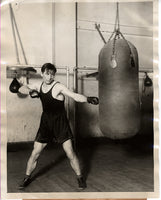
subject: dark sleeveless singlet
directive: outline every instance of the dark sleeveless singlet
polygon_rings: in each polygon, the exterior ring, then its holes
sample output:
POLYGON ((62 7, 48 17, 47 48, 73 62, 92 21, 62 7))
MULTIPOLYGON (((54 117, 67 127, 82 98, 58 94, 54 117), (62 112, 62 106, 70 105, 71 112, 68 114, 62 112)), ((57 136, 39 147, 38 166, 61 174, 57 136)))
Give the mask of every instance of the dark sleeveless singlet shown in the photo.
POLYGON ((52 97, 52 91, 53 87, 59 82, 56 82, 51 88, 48 92, 44 93, 43 93, 42 89, 42 85, 41 84, 40 91, 40 99, 42 103, 43 111, 44 112, 49 113, 53 113, 51 114, 56 115, 61 114, 65 112, 64 101, 58 100, 52 97))
POLYGON ((41 84, 40 91, 40 99, 42 103, 43 112, 42 113, 40 124, 35 140, 36 141, 42 143, 48 143, 54 141, 60 143, 62 143, 71 138, 73 138, 72 134, 67 117, 64 105, 64 101, 58 100, 52 97, 52 90, 54 87, 58 82, 56 82, 51 88, 48 92, 44 93, 42 90, 42 86, 41 84))

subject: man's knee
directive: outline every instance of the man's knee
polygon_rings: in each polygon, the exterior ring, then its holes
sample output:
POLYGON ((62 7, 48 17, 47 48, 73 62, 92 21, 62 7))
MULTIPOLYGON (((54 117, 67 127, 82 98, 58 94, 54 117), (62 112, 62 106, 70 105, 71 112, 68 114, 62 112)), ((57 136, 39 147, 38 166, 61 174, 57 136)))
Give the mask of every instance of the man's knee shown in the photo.
POLYGON ((43 144, 36 142, 34 144, 33 150, 31 156, 33 159, 37 159, 46 145, 47 144, 43 144))
POLYGON ((74 159, 76 156, 72 146, 72 144, 70 140, 68 141, 66 141, 63 145, 64 150, 66 154, 69 159, 74 159))

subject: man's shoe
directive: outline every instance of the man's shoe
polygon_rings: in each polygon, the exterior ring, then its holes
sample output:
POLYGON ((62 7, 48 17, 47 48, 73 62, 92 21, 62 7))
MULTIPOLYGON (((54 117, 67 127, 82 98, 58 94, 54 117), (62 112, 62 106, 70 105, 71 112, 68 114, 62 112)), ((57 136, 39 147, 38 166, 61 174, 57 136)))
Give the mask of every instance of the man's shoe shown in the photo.
POLYGON ((79 177, 77 178, 78 184, 78 188, 81 189, 85 189, 87 187, 86 184, 85 179, 84 181, 83 177, 79 177))
POLYGON ((28 175, 28 177, 25 177, 20 185, 19 184, 19 189, 22 189, 29 185, 31 181, 31 179, 28 175))

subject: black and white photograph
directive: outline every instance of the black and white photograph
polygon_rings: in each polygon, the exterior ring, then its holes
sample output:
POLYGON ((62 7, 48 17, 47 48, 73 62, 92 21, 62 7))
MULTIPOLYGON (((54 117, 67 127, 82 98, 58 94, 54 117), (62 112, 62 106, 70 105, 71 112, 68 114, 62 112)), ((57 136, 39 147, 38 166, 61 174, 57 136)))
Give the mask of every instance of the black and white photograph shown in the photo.
POLYGON ((1 145, 2 158, 1 169, 2 195, 3 199, 14 198, 76 198, 157 198, 159 194, 159 157, 158 92, 158 48, 157 44, 158 38, 158 0, 112 1, 77 1, 19 0, 1 0, 1 62, 2 92, 2 124, 1 145))

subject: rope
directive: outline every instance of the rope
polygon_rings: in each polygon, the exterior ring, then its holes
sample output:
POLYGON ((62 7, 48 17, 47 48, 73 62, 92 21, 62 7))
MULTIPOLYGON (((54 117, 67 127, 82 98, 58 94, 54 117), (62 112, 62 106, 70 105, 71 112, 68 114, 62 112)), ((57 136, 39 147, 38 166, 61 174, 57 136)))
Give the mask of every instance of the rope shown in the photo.
POLYGON ((118 27, 118 31, 120 31, 120 26, 119 13, 119 3, 117 1, 117 15, 118 27))
MULTIPOLYGON (((116 16, 115 21, 114 30, 111 35, 108 41, 109 42, 112 38, 115 32, 116 33, 117 31, 117 35, 115 36, 118 36, 119 39, 119 35, 118 32, 120 31, 120 27, 119 14, 119 3, 117 2, 116 12, 116 16)), ((116 39, 116 37, 114 38, 116 39)))
POLYGON ((109 42, 113 36, 115 32, 115 30, 114 30, 111 35, 108 41, 109 42))
POLYGON ((10 15, 12 28, 13 35, 15 47, 17 62, 17 64, 20 64, 19 55, 17 44, 17 42, 15 32, 13 19, 13 15, 12 8, 11 4, 9 4, 10 11, 10 15))
POLYGON ((119 4, 117 1, 116 16, 114 30, 108 41, 109 42, 115 33, 113 44, 112 55, 113 57, 115 54, 115 52, 116 40, 121 38, 119 37, 121 36, 127 44, 129 48, 131 61, 131 66, 134 67, 135 67, 135 63, 132 52, 131 48, 128 42, 120 31, 120 27, 119 12, 119 4))
POLYGON ((114 31, 116 31, 117 19, 118 18, 117 14, 118 14, 116 10, 116 15, 114 27, 114 31))
POLYGON ((15 26, 17 34, 20 44, 23 55, 25 62, 26 66, 28 64, 25 54, 25 53, 21 39, 18 29, 15 17, 12 7, 11 8, 12 15, 13 19, 13 22, 15 26))

